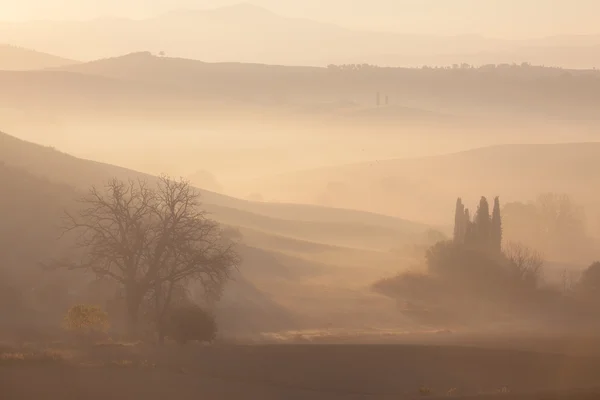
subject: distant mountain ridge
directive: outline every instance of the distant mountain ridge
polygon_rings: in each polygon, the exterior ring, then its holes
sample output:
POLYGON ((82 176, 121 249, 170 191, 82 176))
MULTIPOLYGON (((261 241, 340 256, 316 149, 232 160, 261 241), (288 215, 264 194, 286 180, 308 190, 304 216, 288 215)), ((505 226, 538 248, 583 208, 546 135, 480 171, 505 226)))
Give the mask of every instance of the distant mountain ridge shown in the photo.
POLYGON ((600 55, 591 55, 589 51, 600 42, 592 37, 575 37, 568 39, 561 37, 522 41, 501 40, 474 35, 448 36, 416 35, 354 30, 331 24, 306 19, 286 17, 247 3, 206 10, 180 10, 141 20, 120 18, 98 19, 87 21, 42 21, 19 24, 0 24, 0 36, 10 43, 83 60, 90 60, 143 50, 155 52, 164 51, 171 56, 200 59, 213 62, 224 61, 295 65, 325 66, 329 64, 364 63, 399 66, 444 65, 466 62, 475 64, 531 61, 536 63, 577 68, 590 68, 600 65, 600 55), (566 42, 568 49, 563 48, 566 42))

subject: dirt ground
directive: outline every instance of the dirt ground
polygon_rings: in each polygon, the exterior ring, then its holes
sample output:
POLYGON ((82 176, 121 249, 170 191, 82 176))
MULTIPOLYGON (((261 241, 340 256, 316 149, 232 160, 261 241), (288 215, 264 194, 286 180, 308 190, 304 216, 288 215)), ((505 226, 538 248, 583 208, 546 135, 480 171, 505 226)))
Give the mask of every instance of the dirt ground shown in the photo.
POLYGON ((66 349, 52 350, 65 355, 60 359, 27 360, 19 358, 18 352, 0 359, 0 399, 103 399, 205 399, 224 400, 251 399, 269 400, 274 399, 408 399, 428 397, 484 398, 531 399, 600 399, 600 376, 600 357, 457 346, 419 345, 308 345, 236 345, 169 347, 159 349, 142 346, 96 346, 76 351, 66 349))

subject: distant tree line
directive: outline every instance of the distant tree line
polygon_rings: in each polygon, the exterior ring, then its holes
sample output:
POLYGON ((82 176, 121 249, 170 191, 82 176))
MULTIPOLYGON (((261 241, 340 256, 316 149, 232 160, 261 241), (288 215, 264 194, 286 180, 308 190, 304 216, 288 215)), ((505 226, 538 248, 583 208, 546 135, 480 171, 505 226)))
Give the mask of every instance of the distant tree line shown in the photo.
POLYGON ((434 66, 424 65, 419 68, 393 67, 382 66, 365 63, 343 64, 328 64, 327 69, 334 71, 362 71, 388 69, 410 69, 453 70, 479 70, 502 69, 513 69, 540 68, 556 70, 565 70, 564 68, 558 67, 535 66, 526 61, 521 63, 512 63, 486 64, 477 66, 467 63, 455 63, 451 65, 446 65, 434 66))

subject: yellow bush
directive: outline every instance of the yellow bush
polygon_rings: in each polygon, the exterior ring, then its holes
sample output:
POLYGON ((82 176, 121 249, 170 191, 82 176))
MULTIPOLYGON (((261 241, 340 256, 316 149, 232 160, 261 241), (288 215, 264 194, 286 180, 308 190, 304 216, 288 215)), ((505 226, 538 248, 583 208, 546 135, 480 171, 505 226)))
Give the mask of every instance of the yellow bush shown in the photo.
POLYGON ((100 307, 89 305, 82 304, 71 307, 64 318, 65 328, 71 332, 83 334, 90 333, 106 332, 109 327, 108 315, 100 307))

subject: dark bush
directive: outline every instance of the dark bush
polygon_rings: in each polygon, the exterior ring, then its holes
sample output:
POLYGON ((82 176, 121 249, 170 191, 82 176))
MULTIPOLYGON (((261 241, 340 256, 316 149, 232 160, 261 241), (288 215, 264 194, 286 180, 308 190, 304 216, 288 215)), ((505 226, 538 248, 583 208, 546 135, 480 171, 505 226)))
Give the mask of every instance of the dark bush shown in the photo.
POLYGON ((579 295, 585 300, 592 303, 600 303, 600 262, 595 262, 584 270, 582 274, 576 289, 579 295))
POLYGON ((405 272, 395 277, 382 280, 374 284, 373 288, 384 295, 394 298, 402 304, 409 304, 413 306, 402 310, 406 316, 409 310, 411 318, 419 317, 418 322, 449 324, 448 321, 462 324, 479 323, 511 316, 515 318, 531 315, 540 315, 548 310, 559 307, 560 294, 546 288, 541 284, 541 274, 543 266, 543 257, 533 250, 519 244, 507 245, 504 253, 489 250, 478 246, 447 241, 441 241, 430 247, 426 253, 426 270, 420 273, 405 272))
POLYGON ((429 273, 439 277, 449 284, 465 289, 486 291, 492 288, 496 288, 500 285, 504 284, 508 278, 508 272, 504 266, 505 260, 499 256, 493 255, 472 247, 455 243, 451 241, 443 241, 431 246, 426 253, 427 266, 429 273))
POLYGON ((217 326, 213 315, 212 315, 200 307, 193 305, 181 306, 171 311, 167 326, 166 332, 167 336, 183 345, 192 340, 196 340, 202 342, 211 342, 215 339, 217 331, 217 326))

